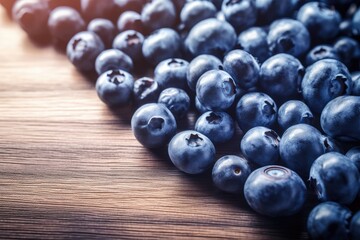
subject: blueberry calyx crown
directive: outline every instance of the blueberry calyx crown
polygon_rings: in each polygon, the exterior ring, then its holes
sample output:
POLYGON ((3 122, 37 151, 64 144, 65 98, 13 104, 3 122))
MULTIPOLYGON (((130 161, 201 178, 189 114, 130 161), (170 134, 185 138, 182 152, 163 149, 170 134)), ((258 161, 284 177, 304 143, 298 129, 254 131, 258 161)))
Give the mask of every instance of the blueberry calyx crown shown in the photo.
POLYGON ((137 33, 135 33, 127 35, 126 41, 129 46, 136 45, 137 45, 141 42, 140 41, 139 37, 137 33))
POLYGON ((118 85, 123 82, 124 76, 125 78, 125 74, 124 74, 118 70, 112 70, 111 72, 107 74, 107 77, 109 77, 109 82, 111 82, 115 84, 116 85, 118 85))
POLYGON ((269 116, 274 115, 276 113, 275 108, 275 107, 274 103, 270 103, 270 102, 266 100, 264 101, 263 110, 264 114, 268 115, 269 116))
POLYGON ((213 124, 218 124, 222 121, 222 117, 218 114, 214 113, 216 112, 211 112, 206 118, 206 121, 207 119, 208 123, 213 124))
POLYGON ((198 134, 194 134, 192 132, 188 138, 186 138, 187 144, 189 146, 194 147, 198 147, 202 145, 203 141, 203 140, 198 134))
POLYGON ((86 42, 84 41, 80 38, 77 38, 73 41, 72 46, 73 50, 77 50, 75 49, 79 50, 84 49, 86 45, 86 42))
POLYGON ((278 135, 275 131, 271 130, 269 131, 267 131, 264 133, 267 138, 271 141, 271 145, 276 148, 278 148, 280 141, 280 139, 278 135))
POLYGON ((282 48, 285 52, 287 52, 294 48, 295 46, 295 45, 293 41, 293 40, 287 37, 284 37, 279 39, 279 43, 282 48))
POLYGON ((228 79, 223 81, 222 86, 222 88, 224 92, 227 96, 232 96, 236 94, 236 86, 233 79, 232 78, 228 78, 228 79))
POLYGON ((180 67, 184 65, 184 62, 176 60, 177 59, 172 58, 168 63, 169 66, 172 67, 177 68, 175 67, 180 67))
POLYGON ((161 117, 159 117, 155 116, 150 119, 148 123, 148 127, 152 130, 158 131, 162 129, 164 125, 165 122, 163 118, 161 117))
POLYGON ((337 96, 346 94, 348 87, 346 83, 347 79, 344 75, 340 74, 339 74, 335 76, 335 79, 331 80, 330 85, 330 93, 337 96))

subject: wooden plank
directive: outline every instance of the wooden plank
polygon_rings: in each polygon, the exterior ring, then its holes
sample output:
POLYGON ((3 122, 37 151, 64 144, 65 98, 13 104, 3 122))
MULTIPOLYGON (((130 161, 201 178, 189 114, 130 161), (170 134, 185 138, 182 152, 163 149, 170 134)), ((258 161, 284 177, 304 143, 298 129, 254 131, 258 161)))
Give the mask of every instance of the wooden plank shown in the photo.
MULTIPOLYGON (((0 180, 0 238, 9 239, 15 238, 54 239, 72 238, 89 239, 110 239, 114 238, 151 239, 225 238, 242 239, 306 239, 307 235, 304 229, 308 207, 301 213, 291 218, 271 219, 259 216, 250 209, 241 197, 221 193, 212 186, 209 173, 199 176, 191 177, 181 173, 174 168, 168 159, 165 149, 156 152, 145 149, 134 139, 130 129, 131 109, 126 109, 113 112, 100 102, 94 89, 94 82, 79 74, 67 60, 66 56, 55 51, 51 46, 39 47, 30 42, 18 26, 7 19, 2 9, 0 15, 0 180)), ((239 138, 235 138, 232 143, 219 149, 218 156, 227 153, 238 153, 239 138)))

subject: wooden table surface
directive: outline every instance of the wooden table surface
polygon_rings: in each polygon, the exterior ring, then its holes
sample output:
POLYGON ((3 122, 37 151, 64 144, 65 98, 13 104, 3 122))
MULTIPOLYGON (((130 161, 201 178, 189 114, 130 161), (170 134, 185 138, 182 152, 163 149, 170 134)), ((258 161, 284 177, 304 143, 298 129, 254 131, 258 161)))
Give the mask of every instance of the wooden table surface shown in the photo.
MULTIPOLYGON (((125 238, 144 239, 204 238, 265 239, 307 239, 305 224, 309 208, 293 217, 276 219, 263 217, 256 214, 249 208, 241 197, 228 195, 215 189, 210 180, 210 174, 192 177, 181 173, 172 165, 164 151, 152 152, 142 147, 134 138, 130 129, 131 110, 110 111, 98 98, 94 89, 94 82, 79 74, 67 60, 65 55, 58 52, 50 46, 42 47, 34 45, 16 24, 10 21, 1 8, 0 13, 0 238, 69 239, 121 239, 125 238)), ((233 146, 219 148, 218 157, 235 148, 237 152, 238 142, 234 141, 233 146)))

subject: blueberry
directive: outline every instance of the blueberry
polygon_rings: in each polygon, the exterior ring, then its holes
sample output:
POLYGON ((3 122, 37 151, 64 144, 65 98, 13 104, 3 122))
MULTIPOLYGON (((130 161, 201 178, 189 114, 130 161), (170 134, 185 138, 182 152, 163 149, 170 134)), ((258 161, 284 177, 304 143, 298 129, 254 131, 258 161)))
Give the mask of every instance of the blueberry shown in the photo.
POLYGON ((113 70, 118 69, 128 72, 131 72, 133 69, 133 63, 131 59, 128 55, 121 51, 117 49, 108 49, 100 53, 96 59, 95 64, 95 69, 96 71, 99 75, 109 70, 113 70))
POLYGON ((222 62, 216 57, 212 55, 204 54, 198 56, 191 61, 188 67, 187 72, 187 83, 190 89, 194 91, 196 90, 196 85, 198 80, 201 76, 201 75, 210 70, 214 70, 216 69, 221 70, 223 69, 222 62))
POLYGON ((196 131, 189 130, 178 133, 174 136, 170 142, 168 148, 168 152, 170 159, 175 166, 181 171, 190 174, 198 174, 202 173, 208 169, 213 165, 215 157, 215 148, 212 142, 204 135, 196 131))
POLYGON ((328 45, 320 44, 311 49, 307 54, 306 59, 306 65, 309 66, 316 62, 317 61, 324 59, 333 59, 340 60, 340 58, 337 52, 334 47, 328 45))
POLYGON ((331 151, 329 144, 329 140, 323 136, 319 130, 312 126, 307 124, 298 124, 288 128, 281 137, 279 150, 282 163, 287 167, 298 173, 303 179, 307 179, 309 175, 309 171, 315 159, 323 154, 328 151, 331 151))
POLYGON ((61 49, 65 46, 74 35, 86 29, 85 23, 78 11, 70 7, 60 6, 51 11, 48 21, 48 26, 55 46, 61 49))
POLYGON ((140 107, 133 115, 131 121, 131 126, 133 133, 135 137, 144 147, 149 148, 157 148, 165 146, 174 135, 177 129, 176 121, 174 117, 170 111, 162 104, 153 103, 149 103, 140 107))
POLYGON ((351 204, 355 199, 359 191, 360 185, 360 174, 355 164, 346 156, 336 152, 329 152, 331 153, 326 153, 317 158, 312 165, 310 171, 310 181, 312 186, 317 194, 318 199, 322 201, 335 201, 342 204, 351 204))
POLYGON ((255 2, 257 1, 253 0, 223 0, 221 11, 224 13, 225 18, 234 28, 237 32, 240 32, 252 26, 256 23, 257 17, 257 12, 255 2))
POLYGON ((358 147, 354 147, 350 149, 346 152, 346 156, 356 165, 360 173, 360 146, 356 146, 358 147))
POLYGON ((226 192, 238 194, 242 194, 245 182, 251 172, 251 169, 246 159, 238 156, 232 155, 225 155, 216 161, 213 167, 212 172, 212 179, 215 186, 219 189, 226 192))
POLYGON ((259 86, 260 91, 264 92, 274 99, 277 103, 281 104, 287 100, 297 98, 299 94, 300 85, 305 71, 303 66, 299 60, 291 55, 287 54, 276 54, 268 59, 262 64, 260 69, 259 86))
POLYGON ((267 39, 269 46, 270 51, 273 55, 279 53, 287 53, 296 57, 299 57, 307 52, 310 46, 310 35, 308 31, 304 25, 300 22, 296 20, 290 19, 280 19, 271 23, 269 30, 267 39))
POLYGON ((152 0, 146 4, 142 10, 141 14, 141 18, 143 23, 149 32, 151 32, 161 28, 173 28, 176 22, 176 9, 172 1, 170 0, 152 0))
POLYGON ((154 79, 147 77, 144 77, 140 78, 134 82, 133 94, 136 105, 140 106, 145 104, 148 103, 156 103, 161 92, 161 89, 158 84, 154 79))
POLYGON ((360 57, 360 45, 355 39, 348 37, 341 37, 335 41, 333 45, 336 52, 339 57, 340 60, 349 67, 351 67, 353 63, 354 60, 358 60, 360 57))
POLYGON ((256 86, 259 76, 260 67, 256 60, 252 55, 245 51, 241 50, 233 50, 225 55, 223 62, 223 66, 224 70, 230 74, 236 83, 236 85, 243 89, 250 89, 256 86))
POLYGON ((146 31, 141 19, 141 15, 139 13, 132 11, 124 11, 119 17, 117 23, 117 27, 120 33, 121 32, 128 30, 134 30, 140 32, 144 34, 146 31))
POLYGON ((357 211, 353 216, 351 220, 350 227, 350 239, 359 239, 360 237, 360 211, 357 211))
POLYGON ((307 229, 308 233, 312 239, 316 240, 325 239, 329 240, 348 239, 348 221, 351 216, 351 211, 347 208, 335 202, 325 202, 319 204, 314 208, 313 208, 308 217, 307 224, 307 229))
POLYGON ((276 104, 271 97, 264 93, 258 92, 251 92, 253 93, 248 93, 242 96, 238 102, 236 108, 236 119, 239 126, 241 130, 245 132, 252 128, 257 126, 272 127, 276 123, 277 115, 277 108, 276 104))
POLYGON ((201 1, 197 0, 195 1, 187 2, 184 6, 181 11, 180 16, 181 23, 185 29, 191 29, 194 25, 203 20, 209 18, 213 18, 216 16, 217 10, 213 3, 209 1, 201 1))
MULTIPOLYGON (((43 41, 49 38, 48 28, 47 23, 49 16, 50 10, 47 1, 41 0, 23 0, 21 1, 16 1, 16 3, 12 2, 14 4, 12 7, 12 16, 14 21, 18 23, 21 28, 27 33, 29 37, 36 41, 43 41)), ((3 4, 7 4, 11 3, 11 1, 3 1, 3 4)))
POLYGON ((236 93, 236 86, 234 81, 228 73, 224 71, 220 70, 210 70, 202 75, 199 79, 196 86, 196 95, 201 104, 206 108, 210 110, 217 111, 223 111, 229 108, 233 103, 235 99, 236 93))
POLYGON ((173 87, 177 88, 186 89, 187 83, 187 77, 186 79, 187 70, 189 63, 185 60, 178 58, 170 58, 172 59, 168 59, 164 60, 157 65, 154 71, 154 78, 159 84, 163 89, 173 87))
POLYGON ((101 40, 95 33, 86 31, 88 32, 82 32, 78 33, 72 37, 67 46, 67 56, 71 63, 80 71, 87 72, 94 71, 96 58, 105 48, 101 40))
POLYGON ((303 102, 299 100, 290 100, 285 102, 285 103, 281 105, 278 111, 278 124, 281 128, 281 129, 285 131, 285 130, 294 125, 302 123, 307 124, 312 124, 314 117, 311 111, 307 105, 303 102))
POLYGON ((279 155, 279 148, 280 138, 278 134, 273 130, 262 126, 258 126, 250 129, 243 137, 240 144, 241 151, 246 159, 258 166, 274 165, 278 165, 279 155))
POLYGON ((265 61, 266 59, 270 57, 269 47, 267 41, 267 33, 263 28, 259 27, 253 27, 241 32, 238 37, 236 48, 241 49, 245 51, 250 53, 252 55, 261 63, 265 61))
POLYGON ((351 81, 351 77, 349 72, 346 66, 339 61, 332 59, 324 59, 316 62, 312 65, 307 68, 301 84, 301 89, 303 98, 305 103, 307 104, 314 114, 320 114, 322 110, 329 101, 337 97, 342 95, 346 95, 350 94, 352 86, 351 81))
POLYGON ((118 5, 116 6, 123 10, 130 11, 140 12, 145 4, 150 0, 115 0, 115 4, 118 5))
POLYGON ((230 140, 233 136, 235 132, 235 126, 234 121, 230 115, 225 112, 219 112, 209 111, 202 114, 197 120, 195 124, 195 130, 205 135, 215 144, 224 143, 230 140))
POLYGON ((104 44, 106 48, 110 48, 115 37, 117 31, 114 25, 110 20, 101 18, 97 18, 90 21, 87 27, 87 30, 95 33, 100 37, 104 44))
POLYGON ((230 24, 225 21, 221 21, 214 18, 210 18, 202 21, 196 24, 190 31, 184 43, 186 48, 191 55, 195 57, 202 54, 207 54, 214 55, 220 58, 222 58, 224 54, 233 49, 236 43, 236 34, 234 28, 230 24))
POLYGON ((131 99, 134 84, 134 80, 131 74, 121 70, 108 70, 99 76, 96 82, 96 90, 99 97, 102 101, 110 107, 118 107, 123 106, 129 103, 131 99))
POLYGON ((181 50, 181 40, 179 34, 175 30, 168 28, 163 28, 156 31, 151 34, 144 40, 142 48, 142 53, 145 58, 151 65, 156 66, 160 62, 166 59, 179 57, 181 50))
POLYGON ((310 2, 303 5, 299 10, 297 14, 297 19, 305 25, 309 32, 311 36, 312 41, 322 41, 327 40, 333 38, 338 34, 339 30, 339 26, 341 21, 341 17, 339 13, 334 9, 325 3, 321 2, 310 2))
POLYGON ((73 8, 80 12, 81 6, 81 0, 47 0, 49 5, 50 9, 55 9, 56 7, 63 6, 68 6, 73 8))
POLYGON ((81 0, 81 11, 82 15, 87 22, 91 21, 92 19, 99 18, 107 18, 113 20, 117 17, 119 16, 121 9, 119 9, 115 3, 116 0, 100 0, 102 1, 94 0, 81 0))
POLYGON ((304 204, 306 199, 306 186, 300 177, 294 172, 284 167, 275 165, 262 167, 253 171, 245 182, 244 191, 244 195, 247 202, 253 210, 263 215, 274 217, 285 216, 290 216, 300 211, 304 204))
POLYGON ((360 96, 341 96, 334 99, 328 103, 322 111, 320 120, 323 131, 328 135, 332 137, 340 140, 351 141, 360 141, 360 96))
POLYGON ((143 43, 144 41, 144 37, 141 33, 134 30, 127 30, 122 32, 116 36, 113 42, 113 48, 118 49, 122 51, 128 55, 132 60, 135 65, 141 63, 143 59, 142 50, 143 43))
POLYGON ((158 103, 164 104, 172 113, 177 120, 185 117, 187 114, 189 110, 190 106, 190 98, 187 93, 183 90, 178 88, 171 87, 165 89, 161 92, 159 97, 158 99, 158 103))
POLYGON ((354 15, 353 15, 351 23, 352 33, 356 38, 359 38, 360 34, 360 10, 358 7, 357 9, 354 15))
POLYGON ((293 15, 294 11, 301 0, 290 0, 286 1, 280 0, 256 0, 255 3, 256 3, 257 17, 257 23, 260 25, 266 25, 277 19, 285 17, 289 17, 293 15))

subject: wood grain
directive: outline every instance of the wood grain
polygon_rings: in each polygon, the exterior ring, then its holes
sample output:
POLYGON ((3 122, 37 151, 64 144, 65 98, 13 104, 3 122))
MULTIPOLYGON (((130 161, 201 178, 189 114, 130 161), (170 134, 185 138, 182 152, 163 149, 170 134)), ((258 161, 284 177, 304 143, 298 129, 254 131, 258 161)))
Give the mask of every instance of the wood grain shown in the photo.
MULTIPOLYGON (((0 18, 0 200, 0 239, 121 239, 125 238, 140 239, 187 239, 191 238, 216 239, 308 239, 304 226, 309 207, 299 214, 290 218, 271 219, 259 216, 249 209, 241 197, 227 195, 216 190, 211 183, 209 173, 193 177, 180 173, 170 163, 164 150, 154 152, 143 148, 133 137, 130 127, 131 108, 113 112, 100 102, 94 89, 94 82, 79 74, 67 60, 65 56, 57 52, 50 46, 37 46, 28 39, 18 26, 6 18, 4 11, 0 9, 0 18)), ((234 138, 232 145, 220 147, 218 156, 233 151, 238 152, 238 139, 234 138)))

